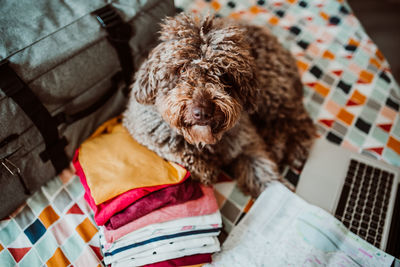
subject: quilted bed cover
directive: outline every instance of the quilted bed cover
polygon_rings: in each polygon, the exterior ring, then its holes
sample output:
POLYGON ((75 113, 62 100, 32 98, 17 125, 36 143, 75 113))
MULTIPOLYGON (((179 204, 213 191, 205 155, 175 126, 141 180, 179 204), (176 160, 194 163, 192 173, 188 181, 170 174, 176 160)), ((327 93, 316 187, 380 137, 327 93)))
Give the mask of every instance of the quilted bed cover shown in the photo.
MULTIPOLYGON (((320 136, 349 149, 366 154, 400 167, 400 88, 392 76, 389 65, 379 49, 368 36, 345 0, 222 0, 196 1, 176 0, 177 10, 205 14, 210 11, 218 16, 247 20, 260 25, 266 25, 295 56, 304 86, 304 104, 317 125, 320 136)), ((84 191, 78 177, 70 170, 65 170, 61 175, 56 177, 28 199, 26 203, 4 220, 0 221, 0 266, 103 266, 98 230, 93 218, 93 214, 84 199, 84 191)), ((243 195, 229 178, 225 178, 215 186, 215 192, 222 215, 225 233, 228 233, 248 211, 251 207, 253 200, 243 195)), ((295 184, 299 174, 299 170, 286 170, 285 177, 295 184)))

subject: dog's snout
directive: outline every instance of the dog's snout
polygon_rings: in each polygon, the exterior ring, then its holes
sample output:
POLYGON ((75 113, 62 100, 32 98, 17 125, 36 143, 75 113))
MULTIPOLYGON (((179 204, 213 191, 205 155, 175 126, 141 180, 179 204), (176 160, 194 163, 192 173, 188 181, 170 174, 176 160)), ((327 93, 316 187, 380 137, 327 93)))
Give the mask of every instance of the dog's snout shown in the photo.
POLYGON ((192 112, 192 116, 196 123, 201 124, 205 124, 212 118, 214 111, 214 105, 211 103, 204 103, 201 105, 197 105, 193 107, 192 112))

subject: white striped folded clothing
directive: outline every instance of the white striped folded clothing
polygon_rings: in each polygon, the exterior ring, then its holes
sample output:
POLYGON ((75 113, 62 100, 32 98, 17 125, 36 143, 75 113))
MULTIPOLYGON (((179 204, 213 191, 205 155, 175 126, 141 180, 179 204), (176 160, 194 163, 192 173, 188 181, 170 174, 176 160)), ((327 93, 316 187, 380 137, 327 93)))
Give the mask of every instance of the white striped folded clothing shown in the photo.
POLYGON ((220 245, 217 237, 202 237, 185 240, 181 241, 171 242, 148 251, 114 262, 110 265, 113 267, 140 266, 153 263, 160 262, 172 259, 180 258, 186 256, 201 254, 212 253, 220 251, 220 245))
MULTIPOLYGON (((104 228, 101 228, 100 235, 100 240, 105 262, 107 264, 131 258, 144 253, 154 253, 154 250, 161 246, 181 241, 191 242, 191 240, 206 237, 214 237, 219 234, 222 225, 220 213, 218 212, 208 215, 184 218, 147 226, 143 228, 130 233, 117 241, 112 243, 107 243, 104 237, 104 228)), ((205 254, 209 252, 201 252, 205 254)))
MULTIPOLYGON (((104 248, 106 251, 131 244, 133 240, 138 241, 142 241, 163 235, 171 234, 183 231, 195 229, 199 229, 199 227, 210 228, 217 228, 221 227, 222 223, 221 215, 219 211, 217 211, 211 214, 206 215, 187 217, 179 219, 175 219, 170 221, 159 223, 152 224, 131 232, 129 234, 125 235, 113 242, 107 242, 105 237, 103 240, 104 248)), ((104 227, 100 227, 100 231, 103 236, 107 229, 104 227)))
POLYGON ((180 241, 185 241, 190 242, 194 239, 205 237, 213 237, 217 236, 220 232, 220 228, 207 228, 205 229, 200 229, 188 230, 170 234, 166 235, 157 236, 146 240, 140 241, 132 240, 130 244, 124 246, 120 246, 116 248, 112 248, 106 251, 103 249, 104 245, 104 237, 100 234, 100 239, 104 257, 104 262, 107 264, 129 258, 147 251, 155 249, 163 245, 169 244, 180 241))

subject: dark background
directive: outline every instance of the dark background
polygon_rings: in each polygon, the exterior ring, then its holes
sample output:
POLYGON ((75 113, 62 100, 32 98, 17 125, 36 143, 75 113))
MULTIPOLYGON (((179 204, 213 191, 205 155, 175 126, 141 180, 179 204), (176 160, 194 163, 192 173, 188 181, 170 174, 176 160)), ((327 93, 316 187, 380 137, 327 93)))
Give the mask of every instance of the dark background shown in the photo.
POLYGON ((393 74, 397 82, 400 83, 400 0, 347 0, 356 16, 358 18, 368 34, 382 52, 390 64, 393 74))

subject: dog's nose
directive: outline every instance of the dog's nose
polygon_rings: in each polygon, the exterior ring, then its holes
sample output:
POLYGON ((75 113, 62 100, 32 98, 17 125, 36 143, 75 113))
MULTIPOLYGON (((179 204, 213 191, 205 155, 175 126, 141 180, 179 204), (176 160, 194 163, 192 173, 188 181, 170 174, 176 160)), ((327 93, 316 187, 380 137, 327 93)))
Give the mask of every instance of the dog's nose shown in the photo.
POLYGON ((205 105, 197 106, 193 107, 192 112, 193 119, 197 122, 196 123, 204 124, 208 122, 212 117, 213 116, 214 108, 212 104, 210 103, 209 103, 205 105))

